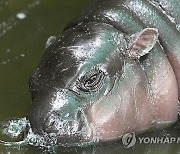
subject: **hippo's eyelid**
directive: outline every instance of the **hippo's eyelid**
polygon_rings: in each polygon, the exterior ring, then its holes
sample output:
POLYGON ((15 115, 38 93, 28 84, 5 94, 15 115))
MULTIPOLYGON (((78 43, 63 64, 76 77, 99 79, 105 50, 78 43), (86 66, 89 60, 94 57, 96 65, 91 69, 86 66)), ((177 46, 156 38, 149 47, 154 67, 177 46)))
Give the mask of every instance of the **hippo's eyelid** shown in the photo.
POLYGON ((84 74, 81 78, 77 79, 77 88, 84 92, 94 92, 98 90, 98 88, 99 90, 102 84, 102 82, 105 76, 105 74, 101 69, 97 68, 94 68, 84 74))

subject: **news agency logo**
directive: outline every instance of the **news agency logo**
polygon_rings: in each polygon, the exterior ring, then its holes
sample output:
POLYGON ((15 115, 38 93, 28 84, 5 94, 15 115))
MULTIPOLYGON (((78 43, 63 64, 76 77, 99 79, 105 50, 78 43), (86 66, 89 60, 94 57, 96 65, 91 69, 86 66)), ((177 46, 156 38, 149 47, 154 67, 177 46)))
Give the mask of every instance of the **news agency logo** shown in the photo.
POLYGON ((125 148, 129 148, 134 146, 136 143, 136 137, 134 132, 130 133, 128 133, 123 136, 122 138, 122 142, 125 148))
POLYGON ((165 137, 167 136, 159 137, 136 137, 135 133, 133 132, 125 134, 122 138, 122 142, 125 148, 130 148, 134 146, 137 142, 141 144, 171 144, 173 143, 180 144, 180 137, 165 137))

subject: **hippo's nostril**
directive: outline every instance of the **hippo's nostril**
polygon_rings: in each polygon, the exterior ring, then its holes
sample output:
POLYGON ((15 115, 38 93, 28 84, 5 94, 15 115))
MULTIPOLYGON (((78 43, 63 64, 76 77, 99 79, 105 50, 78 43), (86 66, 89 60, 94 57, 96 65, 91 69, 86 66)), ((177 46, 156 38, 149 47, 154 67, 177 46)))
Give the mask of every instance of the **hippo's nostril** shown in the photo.
POLYGON ((64 115, 56 111, 51 112, 49 116, 46 119, 43 126, 44 132, 46 134, 44 134, 46 138, 51 140, 51 141, 64 143, 69 142, 75 142, 80 141, 83 139, 88 140, 92 139, 93 135, 93 132, 92 128, 88 122, 86 115, 84 111, 79 110, 76 114, 75 116, 62 116, 64 115))
POLYGON ((59 121, 60 119, 56 116, 54 114, 50 115, 45 121, 44 126, 44 131, 48 133, 58 133, 59 129, 59 121))
POLYGON ((52 113, 50 116, 49 115, 45 121, 43 128, 46 133, 55 133, 61 135, 65 135, 63 134, 69 135, 76 134, 79 129, 79 123, 75 120, 70 120, 65 118, 63 119, 59 117, 59 115, 52 113))

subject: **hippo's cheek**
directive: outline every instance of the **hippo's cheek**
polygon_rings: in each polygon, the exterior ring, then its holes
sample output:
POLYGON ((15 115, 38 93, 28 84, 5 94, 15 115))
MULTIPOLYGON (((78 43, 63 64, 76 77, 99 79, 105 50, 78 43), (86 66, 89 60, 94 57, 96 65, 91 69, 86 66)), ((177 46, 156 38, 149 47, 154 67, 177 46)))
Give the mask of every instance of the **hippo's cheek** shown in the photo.
POLYGON ((129 90, 125 91, 117 97, 115 98, 111 98, 106 100, 106 102, 98 102, 91 107, 88 114, 89 114, 90 120, 91 123, 94 128, 94 138, 97 138, 104 141, 111 139, 115 139, 122 136, 123 135, 128 132, 140 130, 144 130, 148 129, 151 125, 152 117, 151 110, 149 105, 145 105, 147 102, 147 96, 144 92, 144 97, 141 97, 142 100, 138 102, 140 103, 135 104, 134 101, 134 96, 133 98, 129 90), (142 105, 141 107, 139 106, 142 105))

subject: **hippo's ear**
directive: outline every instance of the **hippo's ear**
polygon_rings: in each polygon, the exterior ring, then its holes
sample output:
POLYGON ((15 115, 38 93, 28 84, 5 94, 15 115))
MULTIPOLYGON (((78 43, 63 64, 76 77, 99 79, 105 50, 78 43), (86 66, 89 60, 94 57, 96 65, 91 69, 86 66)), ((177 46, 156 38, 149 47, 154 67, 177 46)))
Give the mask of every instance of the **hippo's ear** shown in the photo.
POLYGON ((131 40, 129 46, 129 53, 128 53, 130 58, 140 58, 140 57, 145 55, 153 48, 156 43, 158 39, 158 30, 153 28, 146 28, 144 29, 138 33, 133 35, 131 35, 131 40))

